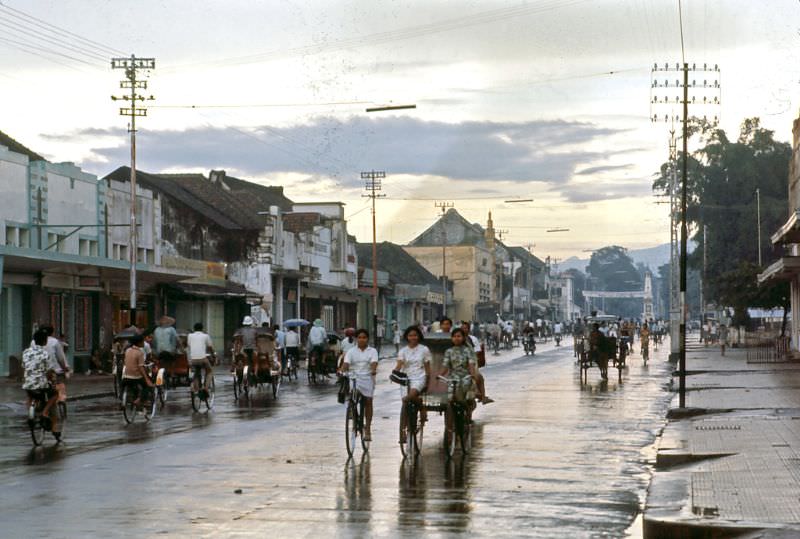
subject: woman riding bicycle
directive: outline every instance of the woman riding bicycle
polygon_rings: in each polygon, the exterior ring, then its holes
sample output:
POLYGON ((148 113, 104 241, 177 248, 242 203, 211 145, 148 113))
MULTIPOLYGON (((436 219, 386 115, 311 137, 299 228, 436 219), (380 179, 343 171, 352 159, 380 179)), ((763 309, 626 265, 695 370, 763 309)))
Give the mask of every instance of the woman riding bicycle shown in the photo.
POLYGON ((342 372, 346 373, 352 370, 355 376, 357 390, 364 399, 365 420, 364 441, 371 441, 371 425, 373 413, 373 399, 375 383, 375 377, 378 365, 378 355, 376 350, 368 345, 369 339, 369 332, 365 329, 358 329, 356 333, 357 346, 352 348, 346 353, 342 366, 342 372))
POLYGON ((460 381, 452 399, 459 401, 466 401, 470 404, 468 408, 468 418, 471 419, 471 413, 474 406, 474 388, 478 379, 477 358, 472 348, 465 344, 467 337, 463 329, 459 327, 452 331, 451 336, 453 346, 445 351, 440 375, 455 378, 460 381))
MULTIPOLYGON (((426 421, 425 412, 422 408, 421 394, 425 391, 430 374, 430 363, 432 359, 432 355, 428 347, 422 344, 424 338, 419 328, 415 326, 410 326, 405 331, 402 338, 408 344, 399 351, 395 370, 404 372, 408 378, 408 395, 403 398, 404 404, 401 413, 401 425, 406 425, 406 411, 405 402, 413 400, 422 411, 422 421, 426 421)), ((404 443, 405 430, 401 427, 401 438, 400 443, 404 443)))

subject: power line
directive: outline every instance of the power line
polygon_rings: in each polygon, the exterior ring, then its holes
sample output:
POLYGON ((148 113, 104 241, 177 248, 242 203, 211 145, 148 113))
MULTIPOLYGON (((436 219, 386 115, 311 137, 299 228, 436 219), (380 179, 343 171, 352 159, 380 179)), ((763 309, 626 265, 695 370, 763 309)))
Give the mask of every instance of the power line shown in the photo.
POLYGON ((126 54, 125 52, 84 37, 78 34, 52 24, 44 20, 22 11, 0 3, 0 9, 6 10, 6 14, 19 20, 25 24, 32 25, 40 28, 45 31, 83 42, 85 46, 93 48, 99 52, 107 55, 111 54, 122 55, 126 54))
POLYGON ((82 72, 82 70, 67 62, 61 61, 46 55, 49 51, 40 52, 36 52, 37 49, 42 50, 37 47, 33 47, 26 44, 22 43, 2 37, 0 37, 0 43, 3 43, 12 48, 49 61, 76 71, 82 72))
POLYGON ((252 104, 201 104, 197 105, 191 104, 185 105, 181 104, 169 105, 158 105, 151 108, 170 109, 187 109, 210 108, 264 108, 297 107, 308 107, 350 105, 357 105, 370 104, 370 101, 340 101, 336 102, 304 103, 274 103, 252 104))
POLYGON ((536 14, 588 2, 590 0, 554 0, 535 5, 525 5, 494 9, 419 26, 387 31, 311 45, 282 50, 276 50, 242 56, 223 58, 208 62, 197 62, 175 66, 168 69, 173 72, 188 68, 202 66, 220 66, 241 65, 260 62, 282 57, 297 55, 303 56, 361 47, 367 45, 383 44, 395 41, 415 38, 430 34, 440 33, 503 20, 536 14))
MULTIPOLYGON (((69 44, 47 36, 37 34, 35 30, 30 30, 18 26, 14 23, 0 17, 0 26, 4 26, 11 31, 23 35, 19 36, 13 36, 22 39, 28 38, 41 41, 69 51, 73 53, 77 53, 103 64, 106 62, 106 57, 96 52, 69 44)), ((40 44, 33 41, 32 44, 40 44)))

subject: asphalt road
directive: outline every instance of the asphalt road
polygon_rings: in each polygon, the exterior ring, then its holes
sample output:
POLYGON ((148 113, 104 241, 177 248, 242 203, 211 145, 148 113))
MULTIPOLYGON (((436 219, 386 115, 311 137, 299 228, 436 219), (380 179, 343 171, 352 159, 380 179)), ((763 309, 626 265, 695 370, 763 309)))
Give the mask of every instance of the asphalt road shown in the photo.
POLYGON ((488 391, 497 401, 475 411, 474 450, 448 463, 441 447, 443 420, 433 413, 425 433, 422 458, 415 466, 404 464, 396 441, 400 391, 387 380, 393 361, 381 362, 371 453, 348 463, 344 443, 344 406, 337 403, 334 383, 310 388, 304 379, 283 386, 277 402, 265 388, 251 403, 234 402, 228 376, 219 373, 216 408, 211 414, 193 414, 186 389, 173 392, 169 403, 152 422, 125 426, 112 398, 72 402, 65 443, 31 450, 22 407, 6 406, 0 412, 0 515, 4 537, 152 536, 162 534, 178 537, 331 537, 452 537, 621 537, 638 534, 635 524, 649 480, 650 447, 662 425, 669 398, 670 368, 664 346, 645 368, 639 355, 634 355, 620 385, 611 369, 611 381, 603 384, 596 369, 590 371, 588 384, 582 384, 569 347, 541 346, 535 357, 520 357, 520 349, 490 357, 485 373, 488 391))

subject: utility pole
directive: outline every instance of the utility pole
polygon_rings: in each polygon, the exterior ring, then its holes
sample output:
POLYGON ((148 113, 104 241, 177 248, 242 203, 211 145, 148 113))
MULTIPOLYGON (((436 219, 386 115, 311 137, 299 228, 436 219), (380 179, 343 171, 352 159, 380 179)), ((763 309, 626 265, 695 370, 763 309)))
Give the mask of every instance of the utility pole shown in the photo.
POLYGON ((446 317, 447 307, 447 289, 446 256, 447 235, 444 220, 445 215, 448 209, 454 207, 454 203, 447 201, 435 202, 435 207, 441 209, 441 217, 440 224, 442 231, 442 288, 443 296, 442 317, 446 317))
POLYGON ((385 172, 372 170, 368 172, 361 172, 361 179, 365 181, 365 188, 368 192, 361 197, 371 198, 372 204, 372 262, 373 284, 373 343, 379 348, 378 335, 378 291, 377 268, 376 218, 376 199, 385 197, 386 195, 376 193, 382 189, 382 181, 385 177, 385 172))
MULTIPOLYGON (((684 63, 655 65, 651 71, 651 121, 656 122, 661 121, 682 122, 682 152, 680 196, 680 214, 679 285, 680 295, 679 354, 679 407, 685 408, 686 386, 686 329, 687 307, 686 296, 687 274, 687 250, 688 230, 687 213, 688 139, 689 105, 718 107, 721 103, 720 71, 718 65, 711 66, 707 64, 700 65, 684 63), (654 107, 676 107, 680 105, 682 109, 680 116, 675 109, 663 115, 653 113, 654 107), (662 96, 654 95, 660 89, 671 90, 682 90, 682 95, 662 96), (695 75, 704 79, 688 81, 690 70, 695 75), (682 81, 676 77, 671 81, 668 76, 682 72, 682 81), (697 94, 689 100, 689 87, 697 94)), ((708 118, 705 114, 702 119, 714 123, 719 121, 718 115, 708 118)))
POLYGON ((761 223, 760 200, 760 188, 756 188, 757 208, 757 216, 758 254, 758 264, 760 268, 762 265, 762 246, 761 223))
POLYGON ((112 69, 125 69, 125 80, 120 82, 120 89, 130 89, 130 95, 112 96, 113 101, 121 100, 129 102, 128 107, 119 108, 119 115, 130 117, 129 129, 131 145, 130 186, 130 198, 129 256, 130 268, 130 303, 129 310, 131 326, 136 324, 137 290, 136 264, 138 260, 138 231, 137 227, 136 152, 136 118, 147 116, 147 109, 143 106, 138 106, 136 103, 155 99, 152 95, 148 97, 137 93, 137 90, 147 90, 147 81, 141 78, 138 72, 155 69, 155 58, 138 58, 131 54, 130 58, 124 57, 112 58, 111 63, 112 69))

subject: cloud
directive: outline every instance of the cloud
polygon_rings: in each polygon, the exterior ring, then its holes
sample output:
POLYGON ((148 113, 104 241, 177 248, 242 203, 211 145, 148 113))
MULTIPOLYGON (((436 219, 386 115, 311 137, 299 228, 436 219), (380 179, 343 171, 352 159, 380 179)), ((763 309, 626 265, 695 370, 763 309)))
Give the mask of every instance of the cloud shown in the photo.
MULTIPOLYGON (((223 168, 243 174, 263 176, 273 173, 292 173, 333 177, 346 186, 360 185, 359 171, 377 168, 394 175, 439 176, 455 180, 521 182, 537 181, 556 185, 568 183, 577 168, 608 157, 609 153, 587 149, 590 144, 620 134, 625 130, 578 121, 544 120, 521 122, 472 121, 457 123, 430 121, 404 116, 389 116, 381 118, 355 117, 343 120, 331 117, 316 118, 313 122, 282 127, 262 126, 253 128, 197 127, 184 130, 141 131, 137 140, 140 168, 154 171, 185 168, 223 168)), ((83 164, 88 168, 107 168, 128 162, 128 147, 98 145, 92 149, 92 157, 83 164)), ((77 132, 76 137, 94 139, 109 133, 104 130, 91 129, 77 132)))
POLYGON ((589 167, 576 172, 574 173, 577 175, 592 175, 601 173, 614 171, 631 169, 635 165, 628 163, 630 164, 618 165, 605 165, 589 167))
POLYGON ((645 177, 639 180, 620 182, 602 182, 580 183, 571 183, 558 188, 557 190, 565 200, 575 203, 584 203, 609 200, 616 200, 626 198, 635 198, 644 197, 652 194, 651 184, 645 177))

